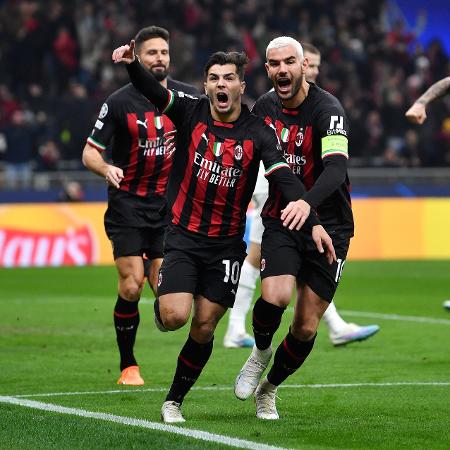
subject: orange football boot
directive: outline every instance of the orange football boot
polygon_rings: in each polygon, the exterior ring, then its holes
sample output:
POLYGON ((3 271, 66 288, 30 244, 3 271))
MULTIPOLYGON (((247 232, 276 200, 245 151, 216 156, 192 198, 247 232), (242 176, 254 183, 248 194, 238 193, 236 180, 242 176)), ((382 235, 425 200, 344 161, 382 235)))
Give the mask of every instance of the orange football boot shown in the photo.
POLYGON ((140 374, 139 366, 129 366, 122 371, 120 377, 117 382, 117 384, 127 385, 138 386, 144 385, 144 381, 140 374))

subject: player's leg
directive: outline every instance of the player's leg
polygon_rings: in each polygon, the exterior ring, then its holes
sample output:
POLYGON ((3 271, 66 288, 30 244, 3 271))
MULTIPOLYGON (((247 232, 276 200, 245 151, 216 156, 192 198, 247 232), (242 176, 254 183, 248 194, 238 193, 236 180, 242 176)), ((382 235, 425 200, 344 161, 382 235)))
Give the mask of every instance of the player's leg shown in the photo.
POLYGON ((137 330, 139 326, 140 318, 138 304, 144 281, 144 272, 142 256, 122 256, 115 259, 119 279, 118 284, 118 296, 114 310, 114 322, 118 347, 120 355, 120 365, 121 375, 117 384, 142 385, 144 382, 140 375, 138 365, 134 355, 134 347, 137 330))
POLYGON ((308 286, 304 284, 299 286, 298 296, 294 311, 294 317, 289 332, 276 350, 273 364, 267 375, 260 383, 255 391, 255 395, 257 414, 257 418, 271 420, 279 418, 275 402, 277 387, 289 376, 299 369, 310 353, 313 347, 320 319, 330 303, 320 297, 308 286))
POLYGON ((170 331, 164 327, 161 321, 160 313, 159 300, 157 293, 158 287, 159 275, 163 259, 163 254, 165 226, 160 226, 156 228, 148 228, 145 234, 145 243, 146 243, 144 255, 144 268, 148 283, 155 296, 154 305, 154 320, 155 324, 160 331, 170 331))
POLYGON ((134 345, 140 320, 138 306, 139 301, 144 282, 143 252, 146 247, 146 228, 142 228, 142 222, 136 219, 143 210, 142 202, 137 198, 119 190, 111 190, 108 194, 108 206, 104 218, 105 231, 112 243, 114 259, 119 276, 118 289, 118 296, 114 311, 114 322, 120 354, 120 366, 122 373, 118 381, 119 384, 127 384, 138 385, 144 383, 140 376, 134 353, 134 345))
POLYGON ((250 397, 254 392, 264 371, 267 367, 270 361, 272 354, 272 339, 281 322, 282 316, 290 300, 293 288, 295 284, 295 277, 292 275, 281 275, 262 279, 262 295, 256 302, 253 309, 253 319, 252 321, 255 340, 255 344, 249 357, 243 366, 235 381, 235 394, 239 399, 244 400, 250 397))
POLYGON ((248 255, 243 263, 234 305, 230 312, 227 331, 224 340, 224 346, 228 348, 247 347, 252 347, 254 344, 254 339, 246 331, 245 323, 247 314, 250 308, 259 275, 261 252, 261 244, 264 228, 261 217, 261 211, 267 199, 267 182, 264 177, 264 171, 258 177, 257 186, 260 182, 259 192, 255 192, 252 198, 254 209, 252 215, 252 220, 250 229, 248 255))
POLYGON ((159 273, 157 286, 158 294, 158 302, 155 301, 155 321, 159 329, 165 331, 173 331, 178 329, 185 325, 189 319, 191 312, 193 300, 193 296, 196 290, 198 274, 198 269, 196 263, 189 254, 181 250, 167 248, 159 273))
POLYGON ((245 256, 245 242, 237 242, 233 244, 213 249, 209 248, 202 249, 198 255, 202 263, 198 269, 200 275, 197 283, 193 317, 188 338, 180 352, 175 373, 171 387, 165 402, 162 407, 161 414, 163 421, 170 423, 184 421, 181 412, 181 404, 184 398, 198 378, 212 353, 214 332, 219 321, 223 316, 228 308, 232 307, 235 299, 235 293, 238 284, 240 268, 245 256))
POLYGON ((227 348, 250 347, 254 346, 254 338, 247 333, 245 326, 246 316, 250 308, 256 286, 256 283, 259 276, 260 255, 261 249, 260 243, 250 241, 248 256, 243 263, 238 287, 236 295, 236 299, 233 307, 230 311, 228 326, 224 339, 224 346, 227 348))
POLYGON ((236 378, 235 387, 235 394, 239 399, 244 400, 253 394, 264 371, 269 363, 272 353, 272 348, 271 344, 273 336, 280 324, 285 308, 289 304, 296 279, 295 275, 298 271, 300 263, 300 256, 295 243, 287 232, 280 229, 281 225, 277 220, 275 224, 266 221, 262 244, 261 275, 261 296, 254 305, 252 322, 255 344, 249 357, 236 378))
POLYGON ((163 405, 161 413, 163 421, 167 423, 182 422, 184 420, 181 414, 181 405, 186 395, 197 380, 210 357, 213 347, 214 332, 218 322, 222 318, 226 311, 225 307, 219 304, 211 302, 202 296, 197 296, 194 303, 194 312, 189 335, 178 357, 177 365, 171 387, 163 405))
MULTIPOLYGON (((148 262, 146 266, 147 272, 147 279, 150 286, 155 296, 154 305, 154 320, 155 324, 160 331, 165 332, 170 330, 164 326, 161 318, 159 297, 157 293, 158 287, 158 283, 159 275, 161 267, 163 260, 162 258, 155 258, 148 262)), ((189 308, 191 307, 192 301, 192 296, 189 296, 189 308)))
POLYGON ((342 319, 335 307, 334 302, 331 302, 323 317, 324 322, 328 328, 328 332, 331 343, 335 346, 341 346, 350 343, 364 340, 372 336, 379 331, 380 327, 374 324, 373 325, 361 326, 354 323, 349 323, 342 319))
POLYGON ((257 410, 257 417, 264 419, 278 419, 278 414, 275 403, 277 387, 288 377, 300 368, 312 350, 320 321, 324 313, 333 299, 336 290, 342 273, 342 261, 345 261, 349 245, 349 240, 335 240, 334 245, 338 261, 329 264, 324 254, 319 254, 317 250, 311 251, 303 250, 302 255, 302 266, 297 280, 298 290, 293 320, 289 332, 276 350, 273 364, 267 375, 261 382, 255 392, 255 398, 257 410))
POLYGON ((163 259, 161 258, 153 258, 155 259, 148 260, 148 264, 143 264, 146 268, 146 272, 145 274, 147 278, 150 287, 155 295, 156 297, 159 272, 161 267, 163 259))

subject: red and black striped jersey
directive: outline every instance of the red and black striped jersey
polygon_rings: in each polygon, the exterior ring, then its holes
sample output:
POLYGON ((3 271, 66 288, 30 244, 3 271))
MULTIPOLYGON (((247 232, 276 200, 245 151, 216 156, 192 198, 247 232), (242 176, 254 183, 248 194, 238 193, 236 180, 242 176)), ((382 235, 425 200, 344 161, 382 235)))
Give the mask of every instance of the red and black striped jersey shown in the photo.
MULTIPOLYGON (((129 193, 151 199, 157 198, 160 202, 166 194, 168 178, 173 159, 173 151, 166 151, 163 134, 174 129, 172 121, 166 116, 162 114, 130 83, 110 95, 103 105, 87 142, 98 150, 103 151, 111 144, 112 163, 123 170, 124 178, 120 185, 120 189, 129 193)), ((168 89, 181 90, 190 94, 196 94, 195 88, 185 84, 168 78, 168 89)))
MULTIPOLYGON (((177 150, 169 183, 169 201, 172 206, 172 223, 192 232, 205 236, 223 237, 227 236, 243 236, 245 229, 246 211, 254 189, 261 159, 266 167, 266 176, 274 175, 275 180, 284 167, 284 176, 289 175, 288 166, 283 156, 274 131, 259 118, 250 113, 244 104, 239 118, 233 123, 216 122, 211 116, 209 99, 205 96, 197 99, 178 93, 170 92, 170 97, 163 112, 168 115, 177 127, 177 150)), ((293 199, 300 199, 302 192, 293 190, 293 199)))
MULTIPOLYGON (((294 109, 284 108, 276 92, 272 90, 259 98, 251 111, 262 118, 275 129, 283 150, 284 156, 293 172, 303 184, 308 192, 303 197, 317 212, 321 223, 328 231, 339 230, 346 236, 352 236, 354 228, 350 194, 350 185, 347 173, 348 145, 347 137, 349 130, 347 117, 339 101, 332 95, 311 82, 308 94, 300 106, 294 109)), ((263 217, 278 218, 284 205, 280 193, 273 185, 269 187, 269 198, 262 212, 263 217)))
MULTIPOLYGON (((262 119, 255 116, 243 105, 239 116, 235 122, 216 122, 211 115, 209 99, 205 96, 196 98, 181 92, 171 91, 162 87, 151 73, 136 60, 126 66, 133 85, 173 121, 177 129, 177 144, 169 183, 168 196, 172 214, 172 223, 184 230, 201 236, 223 238, 242 238, 245 230, 246 212, 255 186, 260 160, 264 163, 268 180, 277 184, 286 202, 297 200, 305 194, 305 188, 292 173, 285 159, 274 130, 267 126, 262 119)), ((307 218, 310 224, 317 223, 317 218, 307 218)))

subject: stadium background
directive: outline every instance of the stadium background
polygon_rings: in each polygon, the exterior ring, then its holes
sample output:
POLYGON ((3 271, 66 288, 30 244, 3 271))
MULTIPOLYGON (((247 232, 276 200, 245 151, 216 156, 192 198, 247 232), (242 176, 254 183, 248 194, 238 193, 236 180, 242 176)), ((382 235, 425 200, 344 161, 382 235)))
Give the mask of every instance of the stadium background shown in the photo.
POLYGON ((103 232, 102 216, 105 208, 106 190, 103 180, 87 172, 81 165, 81 151, 104 98, 127 81, 126 70, 111 63, 111 50, 130 39, 139 28, 154 23, 171 30, 171 73, 173 77, 202 87, 202 66, 210 53, 217 50, 246 50, 251 60, 246 76, 247 86, 245 101, 250 104, 270 87, 263 67, 265 47, 270 39, 282 33, 316 45, 323 53, 319 84, 340 99, 351 121, 350 152, 350 169, 356 221, 356 235, 350 253, 350 259, 414 259, 431 258, 450 259, 450 244, 447 231, 450 227, 450 169, 450 96, 428 106, 428 119, 422 127, 411 126, 404 118, 404 113, 411 103, 434 82, 450 74, 450 55, 449 11, 442 8, 442 2, 433 0, 424 4, 418 1, 374 2, 364 0, 244 1, 223 0, 149 1, 80 1, 66 2, 54 1, 4 1, 0 3, 0 56, 3 68, 0 77, 0 266, 112 264, 110 246, 103 232))
MULTIPOLYGON (((145 0, 38 1, 0 0, 0 434, 0 449, 84 448, 111 449, 226 449, 233 445, 258 450, 269 449, 448 449, 450 440, 449 317, 441 302, 450 294, 450 182, 449 145, 450 95, 428 108, 429 118, 423 127, 411 127, 403 118, 408 105, 432 83, 449 74, 450 10, 444 1, 293 0, 145 0), (284 33, 316 44, 324 54, 320 84, 342 100, 352 120, 351 174, 357 233, 335 301, 344 319, 361 324, 377 323, 382 330, 364 343, 333 348, 324 325, 320 326, 316 347, 301 371, 280 387, 277 403, 282 420, 270 423, 256 419, 253 402, 238 402, 231 391, 233 381, 247 355, 247 349, 225 349, 221 344, 228 321, 222 320, 217 329, 213 356, 182 408, 188 423, 172 429, 160 423, 159 412, 187 329, 161 334, 153 324, 153 296, 147 286, 140 301, 141 322, 135 349, 146 384, 141 388, 115 385, 119 372, 112 314, 118 279, 102 224, 106 195, 105 181, 87 172, 79 163, 82 148, 104 97, 127 80, 124 69, 110 64, 111 49, 129 39, 140 27, 155 23, 171 29, 172 74, 184 81, 201 83, 201 66, 210 51, 245 47, 254 60, 248 75, 248 103, 268 87, 262 67, 264 48, 271 37, 284 33), (9 186, 6 171, 12 168, 22 172, 22 186, 9 186), (85 267, 3 267, 35 265, 89 265, 85 267), (204 442, 195 438, 201 433, 210 433, 204 442), (9 133, 16 138, 11 145, 5 137, 9 133)), ((274 341, 281 342, 294 314, 289 307, 274 341)))

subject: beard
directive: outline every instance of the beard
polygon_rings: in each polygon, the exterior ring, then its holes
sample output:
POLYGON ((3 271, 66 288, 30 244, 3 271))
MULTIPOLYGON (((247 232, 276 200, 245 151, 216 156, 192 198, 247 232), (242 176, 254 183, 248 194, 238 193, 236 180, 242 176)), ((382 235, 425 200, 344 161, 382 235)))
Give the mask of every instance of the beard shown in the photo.
POLYGON ((154 70, 152 69, 151 71, 155 78, 160 82, 166 78, 167 78, 168 74, 168 70, 166 69, 162 70, 158 69, 159 70, 154 70))
POLYGON ((303 73, 302 76, 297 79, 292 85, 291 94, 287 97, 283 98, 286 100, 289 100, 295 97, 299 91, 302 85, 303 73))

